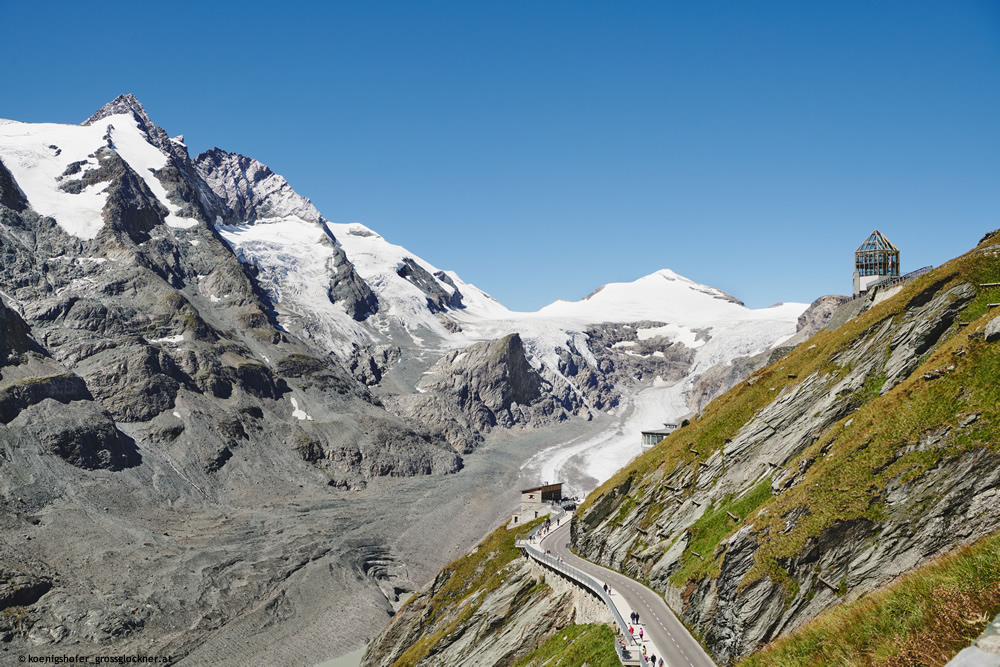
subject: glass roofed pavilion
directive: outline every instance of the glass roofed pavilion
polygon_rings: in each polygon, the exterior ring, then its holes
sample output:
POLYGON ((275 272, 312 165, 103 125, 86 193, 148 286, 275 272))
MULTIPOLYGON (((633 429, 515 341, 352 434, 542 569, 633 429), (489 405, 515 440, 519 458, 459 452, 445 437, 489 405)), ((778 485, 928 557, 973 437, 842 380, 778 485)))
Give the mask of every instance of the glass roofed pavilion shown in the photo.
POLYGON ((855 296, 866 293, 871 285, 887 277, 900 276, 900 252, 887 238, 876 229, 870 235, 867 239, 855 252, 855 269, 853 279, 853 292, 855 296))

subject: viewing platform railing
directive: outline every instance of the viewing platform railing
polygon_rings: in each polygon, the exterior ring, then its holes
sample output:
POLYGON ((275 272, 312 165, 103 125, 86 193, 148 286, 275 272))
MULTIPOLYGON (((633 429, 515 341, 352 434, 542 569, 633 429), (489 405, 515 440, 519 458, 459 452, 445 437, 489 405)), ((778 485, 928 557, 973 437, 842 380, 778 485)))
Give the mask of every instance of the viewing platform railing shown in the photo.
POLYGON ((853 298, 861 298, 868 295, 876 287, 881 288, 888 287, 908 280, 928 272, 933 268, 932 264, 910 272, 901 276, 887 276, 871 283, 866 288, 865 293, 853 298))

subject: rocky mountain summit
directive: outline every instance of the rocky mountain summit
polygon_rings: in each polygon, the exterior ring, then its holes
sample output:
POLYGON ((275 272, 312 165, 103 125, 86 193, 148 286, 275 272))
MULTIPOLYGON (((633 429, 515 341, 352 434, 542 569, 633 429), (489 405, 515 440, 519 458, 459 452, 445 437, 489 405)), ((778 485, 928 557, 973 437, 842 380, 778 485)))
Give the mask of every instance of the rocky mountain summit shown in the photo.
MULTIPOLYGON (((7 647, 118 646, 162 650, 213 663, 228 649, 249 660, 281 634, 281 619, 331 619, 346 598, 364 601, 355 615, 379 626, 400 593, 416 587, 388 542, 411 531, 415 521, 442 521, 435 513, 383 518, 380 491, 423 507, 433 495, 417 480, 393 486, 392 479, 456 477, 492 433, 534 430, 601 417, 628 404, 631 390, 658 381, 686 390, 705 372, 759 358, 793 333, 803 303, 756 311, 666 270, 629 284, 612 284, 580 303, 561 302, 539 313, 513 313, 477 288, 357 224, 333 224, 274 171, 252 158, 214 148, 191 159, 182 136, 170 137, 132 95, 122 95, 78 126, 0 121, 0 499, 6 507, 0 553, 0 608, 15 609, 0 630, 7 647), (393 567, 372 567, 371 552, 393 567), (327 578, 332 571, 346 578, 336 587, 327 578), (321 601, 308 595, 316 587, 329 593, 321 601)), ((279 642, 292 662, 318 657, 286 637, 279 642)), ((311 626, 325 648, 358 640, 311 626)))

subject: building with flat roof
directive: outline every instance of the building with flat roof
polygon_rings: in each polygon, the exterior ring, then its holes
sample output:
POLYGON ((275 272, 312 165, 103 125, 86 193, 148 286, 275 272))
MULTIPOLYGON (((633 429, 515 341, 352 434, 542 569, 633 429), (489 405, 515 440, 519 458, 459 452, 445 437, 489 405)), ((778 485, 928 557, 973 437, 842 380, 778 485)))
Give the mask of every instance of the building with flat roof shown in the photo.
POLYGON ((525 523, 550 513, 554 504, 558 505, 562 499, 562 483, 544 484, 539 486, 521 490, 521 499, 519 511, 513 514, 511 524, 525 523))
POLYGON ((672 423, 664 423, 664 429, 645 430, 641 432, 641 446, 644 451, 653 447, 678 428, 678 424, 672 423))

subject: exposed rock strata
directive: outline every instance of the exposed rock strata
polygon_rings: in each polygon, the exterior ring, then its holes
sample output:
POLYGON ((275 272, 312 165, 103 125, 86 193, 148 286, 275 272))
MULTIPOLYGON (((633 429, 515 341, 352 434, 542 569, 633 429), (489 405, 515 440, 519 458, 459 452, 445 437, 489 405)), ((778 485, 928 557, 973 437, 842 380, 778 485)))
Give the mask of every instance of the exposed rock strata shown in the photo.
MULTIPOLYGON (((782 577, 762 576, 749 585, 745 579, 759 558, 760 538, 751 524, 739 528, 710 555, 721 563, 718 576, 702 578, 678 589, 671 579, 689 545, 688 527, 725 498, 744 494, 768 480, 775 495, 800 485, 815 458, 800 458, 818 439, 873 398, 887 393, 915 373, 930 353, 956 332, 955 319, 977 294, 970 283, 951 284, 947 276, 935 282, 926 279, 923 289, 904 292, 906 300, 898 316, 871 320, 873 324, 830 361, 830 365, 808 377, 795 379, 710 455, 668 470, 654 469, 642 477, 632 477, 600 498, 581 520, 574 520, 573 537, 576 547, 588 558, 650 582, 693 629, 703 634, 708 648, 719 663, 727 664, 812 617, 841 598, 845 590, 853 597, 875 588, 930 557, 1000 528, 1000 516, 994 511, 1000 485, 996 454, 980 449, 943 457, 940 463, 915 478, 899 477, 876 493, 880 518, 834 522, 816 537, 810 538, 797 556, 779 561, 782 577), (622 508, 627 497, 636 502, 622 508)), ((896 455, 949 450, 979 419, 975 414, 953 426, 926 432, 921 440, 896 455)), ((786 530, 793 530, 808 516, 809 508, 784 515, 786 530)), ((862 298, 844 304, 851 313, 871 306, 862 298)), ((944 368, 924 373, 924 382, 931 382, 950 370, 944 368)), ((847 321, 847 315, 839 313, 830 320, 837 325, 847 321)))
POLYGON ((448 354, 438 362, 418 384, 418 389, 436 394, 454 401, 458 410, 471 425, 482 433, 498 426, 528 425, 562 420, 580 408, 580 404, 567 387, 560 393, 536 371, 526 359, 523 344, 518 334, 511 334, 501 339, 477 344, 448 354))
POLYGON ((503 583, 494 590, 480 594, 438 613, 432 613, 429 601, 448 581, 440 576, 423 588, 404 606, 378 638, 369 645, 361 664, 367 667, 388 667, 416 644, 446 629, 461 617, 459 625, 436 642, 427 657, 415 665, 449 665, 475 667, 482 665, 508 665, 532 651, 553 633, 572 623, 610 622, 610 612, 590 595, 528 559, 519 558, 504 567, 501 572, 503 583))

